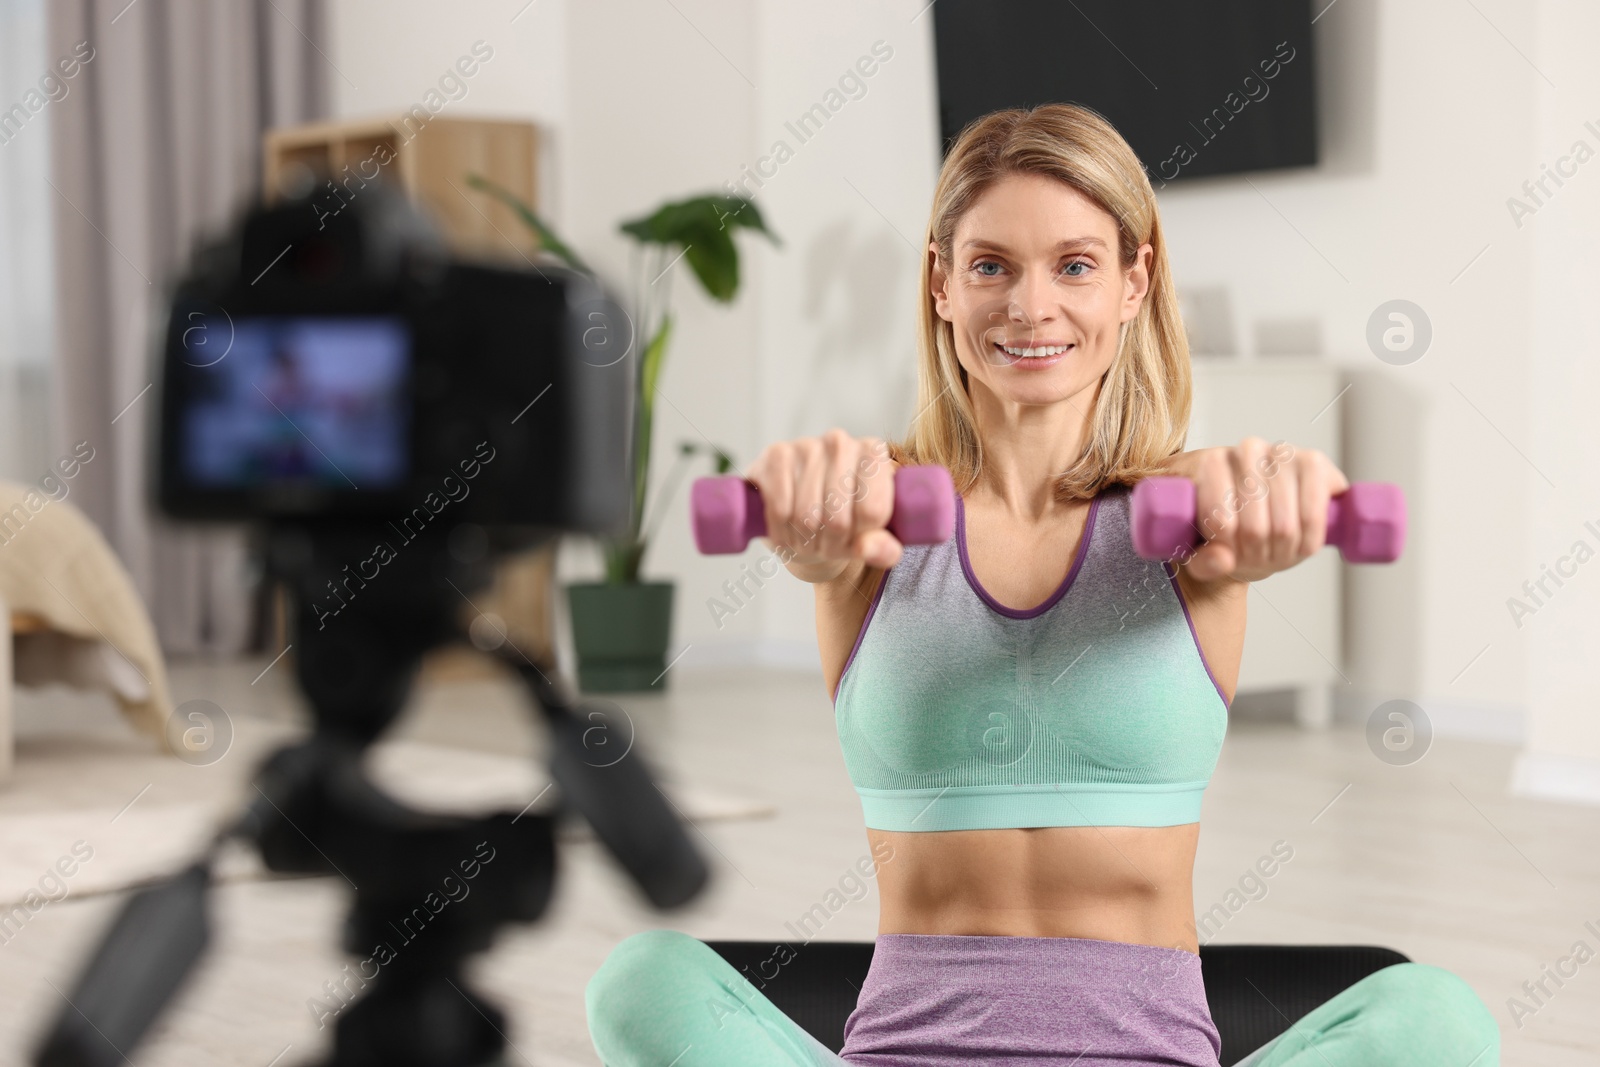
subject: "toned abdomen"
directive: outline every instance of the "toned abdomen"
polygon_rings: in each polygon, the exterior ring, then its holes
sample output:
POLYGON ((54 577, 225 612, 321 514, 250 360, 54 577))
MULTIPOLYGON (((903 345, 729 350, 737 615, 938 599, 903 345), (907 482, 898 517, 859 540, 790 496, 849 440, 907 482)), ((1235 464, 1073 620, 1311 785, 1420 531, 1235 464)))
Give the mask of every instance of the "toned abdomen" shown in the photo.
POLYGON ((1200 826, 1195 823, 1166 827, 1057 827, 917 833, 868 830, 868 837, 879 860, 880 933, 1092 938, 1198 951, 1193 912, 1192 873, 1200 826))

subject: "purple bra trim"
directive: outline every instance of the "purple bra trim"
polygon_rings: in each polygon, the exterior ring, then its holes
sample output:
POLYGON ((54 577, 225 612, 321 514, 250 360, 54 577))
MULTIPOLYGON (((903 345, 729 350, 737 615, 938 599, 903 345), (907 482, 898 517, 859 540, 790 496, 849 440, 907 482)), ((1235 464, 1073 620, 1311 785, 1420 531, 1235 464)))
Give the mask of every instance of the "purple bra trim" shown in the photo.
POLYGON ((836 705, 838 693, 842 690, 845 678, 865 637, 868 628, 882 597, 893 569, 891 568, 882 575, 853 647, 848 657, 834 690, 832 702, 836 705))
POLYGON ((1041 604, 1031 609, 1015 609, 999 603, 982 585, 972 570, 966 544, 963 497, 956 495, 956 538, 962 570, 969 585, 990 608, 1001 615, 1015 619, 1031 619, 1043 614, 1064 596, 1073 583, 1084 562, 1094 529, 1096 517, 1103 494, 1097 494, 1092 501, 1071 568, 1056 591, 1041 604))
POLYGON ((1208 676, 1222 701, 1225 708, 1229 707, 1230 703, 1228 698, 1214 674, 1202 648, 1183 593, 1178 581, 1176 568, 1164 563, 1162 568, 1166 571, 1187 623, 1198 654, 1208 676))

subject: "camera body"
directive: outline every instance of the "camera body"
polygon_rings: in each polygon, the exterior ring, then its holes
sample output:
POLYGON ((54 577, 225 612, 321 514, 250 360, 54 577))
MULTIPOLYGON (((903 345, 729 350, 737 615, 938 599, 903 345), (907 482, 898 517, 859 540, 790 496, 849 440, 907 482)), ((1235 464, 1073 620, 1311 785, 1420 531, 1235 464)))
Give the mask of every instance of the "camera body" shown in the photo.
POLYGON ((301 199, 253 209, 229 235, 200 251, 174 292, 160 356, 161 410, 155 446, 157 506, 173 518, 323 525, 388 523, 406 528, 465 524, 616 535, 626 528, 631 495, 631 333, 626 316, 592 277, 543 263, 523 269, 451 259, 433 228, 395 191, 372 185, 334 217, 301 199))

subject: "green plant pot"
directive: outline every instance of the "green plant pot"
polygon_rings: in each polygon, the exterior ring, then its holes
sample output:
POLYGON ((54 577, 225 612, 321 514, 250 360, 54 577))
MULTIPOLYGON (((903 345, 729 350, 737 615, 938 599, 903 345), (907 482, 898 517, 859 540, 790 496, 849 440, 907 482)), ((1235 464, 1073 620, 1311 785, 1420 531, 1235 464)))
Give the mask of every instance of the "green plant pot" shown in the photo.
POLYGON ((617 584, 601 582, 570 583, 567 588, 580 691, 588 692, 660 691, 666 688, 666 653, 669 643, 675 582, 664 581, 617 584))

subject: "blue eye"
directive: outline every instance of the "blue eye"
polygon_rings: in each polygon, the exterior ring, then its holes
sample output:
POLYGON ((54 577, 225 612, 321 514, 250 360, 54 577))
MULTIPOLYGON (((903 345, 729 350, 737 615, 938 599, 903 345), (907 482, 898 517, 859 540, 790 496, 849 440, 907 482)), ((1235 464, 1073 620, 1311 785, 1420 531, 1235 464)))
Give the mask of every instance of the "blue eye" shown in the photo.
POLYGON ((982 276, 987 277, 994 277, 995 275, 991 273, 985 273, 982 268, 989 267, 994 267, 998 269, 1000 265, 993 261, 982 261, 974 265, 973 270, 982 276))
MULTIPOLYGON (((1070 263, 1067 266, 1064 270, 1075 266, 1085 268, 1086 272, 1090 267, 1089 264, 1081 260, 1075 260, 1070 263)), ((1077 274, 1071 274, 1070 277, 1083 277, 1082 273, 1077 274)))

